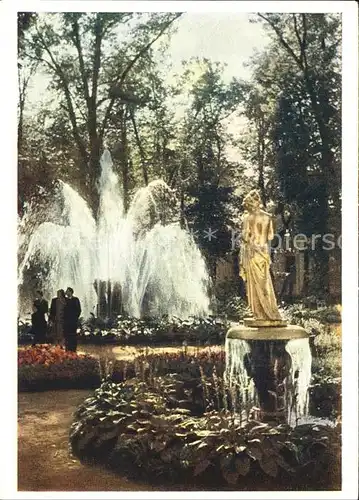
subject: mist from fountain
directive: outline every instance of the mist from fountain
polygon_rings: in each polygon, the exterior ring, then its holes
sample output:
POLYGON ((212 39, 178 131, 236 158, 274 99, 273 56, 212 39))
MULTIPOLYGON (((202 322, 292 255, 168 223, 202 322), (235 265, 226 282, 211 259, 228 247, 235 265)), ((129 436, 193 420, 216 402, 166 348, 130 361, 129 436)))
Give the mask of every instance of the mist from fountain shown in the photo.
POLYGON ((110 153, 105 149, 101 159, 101 174, 98 185, 99 193, 99 210, 97 223, 84 199, 67 184, 60 181, 54 201, 54 213, 58 211, 60 204, 62 208, 56 222, 44 221, 32 232, 24 257, 19 267, 19 285, 23 287, 28 272, 33 267, 42 268, 45 275, 42 287, 47 297, 55 296, 57 289, 72 286, 81 301, 84 318, 95 312, 98 299, 93 283, 101 281, 120 284, 124 311, 137 318, 145 313, 156 317, 166 314, 183 318, 193 315, 203 316, 209 314, 209 299, 207 294, 209 279, 204 260, 191 235, 180 227, 179 223, 171 222, 171 214, 175 213, 174 193, 162 180, 154 181, 136 194, 126 215, 117 176, 114 171, 110 153))
POLYGON ((101 173, 98 185, 99 197, 99 212, 97 228, 97 261, 95 266, 96 274, 93 279, 99 279, 105 281, 111 280, 123 282, 123 242, 130 243, 129 236, 124 234, 125 219, 124 214, 123 200, 121 194, 117 176, 113 170, 113 163, 109 151, 105 150, 101 158, 101 173))

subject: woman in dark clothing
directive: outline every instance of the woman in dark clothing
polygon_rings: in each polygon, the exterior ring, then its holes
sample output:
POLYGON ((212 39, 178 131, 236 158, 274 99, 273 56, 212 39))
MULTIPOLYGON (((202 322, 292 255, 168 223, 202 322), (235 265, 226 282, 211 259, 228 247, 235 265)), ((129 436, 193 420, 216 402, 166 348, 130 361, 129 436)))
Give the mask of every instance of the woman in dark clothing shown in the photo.
POLYGON ((52 330, 53 342, 60 345, 64 344, 64 329, 65 315, 66 299, 64 289, 57 290, 57 297, 52 299, 51 303, 49 320, 51 324, 52 330))
POLYGON ((34 344, 45 343, 46 339, 47 327, 47 322, 45 316, 48 312, 48 302, 43 299, 43 295, 41 291, 36 291, 36 298, 33 304, 33 312, 31 318, 32 328, 32 332, 34 336, 34 344))

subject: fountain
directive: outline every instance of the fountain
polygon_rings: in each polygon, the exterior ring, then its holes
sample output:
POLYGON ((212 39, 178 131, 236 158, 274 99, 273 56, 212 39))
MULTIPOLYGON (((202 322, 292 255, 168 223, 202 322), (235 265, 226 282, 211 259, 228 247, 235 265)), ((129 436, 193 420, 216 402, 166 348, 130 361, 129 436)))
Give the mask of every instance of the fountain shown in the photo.
POLYGON ((294 424, 308 415, 308 391, 311 375, 311 356, 308 334, 303 328, 293 325, 288 325, 281 318, 277 306, 269 270, 270 262, 268 244, 274 234, 271 215, 262 210, 259 193, 253 189, 244 200, 245 213, 243 219, 241 254, 241 273, 246 283, 248 301, 253 317, 244 319, 243 324, 236 325, 229 329, 226 338, 226 378, 230 386, 239 386, 239 410, 247 405, 259 405, 259 418, 264 421, 286 422, 294 424))
POLYGON ((25 314, 31 302, 27 285, 31 277, 35 275, 34 281, 48 297, 55 295, 57 289, 72 286, 81 301, 84 317, 99 313, 103 316, 109 316, 112 311, 127 313, 131 316, 140 317, 144 315, 159 316, 166 314, 185 318, 191 315, 203 316, 209 314, 209 299, 207 293, 209 278, 204 260, 191 235, 180 227, 177 200, 173 191, 161 180, 155 180, 135 194, 127 214, 124 210, 120 187, 109 152, 105 150, 101 159, 101 174, 98 185, 99 195, 99 209, 97 221, 93 217, 90 209, 84 199, 66 183, 59 181, 53 204, 48 213, 48 219, 36 226, 29 213, 25 216, 30 223, 24 223, 20 241, 27 241, 24 254, 19 266, 19 277, 20 313, 25 314), (26 234, 27 227, 33 228, 30 235, 26 234))

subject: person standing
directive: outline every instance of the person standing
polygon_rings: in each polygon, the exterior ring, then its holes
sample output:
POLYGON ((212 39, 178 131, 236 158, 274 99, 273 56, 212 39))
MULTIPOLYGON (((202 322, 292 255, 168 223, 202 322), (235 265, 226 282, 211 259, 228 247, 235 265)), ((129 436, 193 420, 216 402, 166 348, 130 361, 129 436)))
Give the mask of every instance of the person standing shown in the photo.
POLYGON ((43 297, 42 291, 38 290, 36 292, 36 297, 33 303, 33 312, 31 318, 32 328, 32 332, 34 336, 34 344, 38 344, 45 343, 46 339, 47 325, 46 317, 45 316, 48 312, 48 303, 43 297))
POLYGON ((53 339, 54 343, 62 345, 64 341, 64 321, 66 302, 65 290, 61 289, 57 291, 57 297, 53 298, 51 302, 49 320, 52 329, 53 339))
POLYGON ((75 291, 69 286, 66 291, 66 302, 64 322, 65 340, 65 347, 67 351, 71 351, 76 352, 77 348, 77 334, 78 322, 81 312, 81 305, 79 299, 73 295, 75 291))

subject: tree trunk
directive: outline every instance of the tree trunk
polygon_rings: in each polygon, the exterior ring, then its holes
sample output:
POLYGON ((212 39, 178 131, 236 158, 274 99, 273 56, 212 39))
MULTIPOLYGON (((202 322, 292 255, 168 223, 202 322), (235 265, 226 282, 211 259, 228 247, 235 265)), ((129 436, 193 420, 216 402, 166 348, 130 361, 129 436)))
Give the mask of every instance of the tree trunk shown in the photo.
POLYGON ((141 166, 145 185, 147 186, 149 182, 148 169, 147 171, 146 158, 145 153, 140 139, 135 118, 134 112, 130 111, 131 122, 132 122, 134 132, 137 145, 140 155, 141 166))
POLYGON ((21 95, 20 94, 19 105, 19 109, 18 130, 18 138, 17 142, 18 150, 18 154, 21 153, 23 140, 23 124, 24 106, 25 102, 21 95))
POLYGON ((98 211, 99 205, 99 196, 97 184, 100 177, 101 172, 100 163, 100 142, 96 133, 90 136, 90 155, 88 164, 89 176, 89 183, 90 195, 92 206, 93 211, 96 216, 98 211))
POLYGON ((123 107, 120 112, 121 122, 121 130, 120 134, 121 140, 121 149, 120 162, 122 174, 123 190, 123 195, 124 209, 127 213, 129 206, 129 163, 128 152, 127 129, 127 115, 126 111, 123 107))
POLYGON ((257 147, 258 151, 257 156, 258 154, 258 169, 259 173, 258 182, 258 188, 259 188, 263 205, 266 206, 266 194, 265 190, 264 171, 264 153, 265 149, 264 138, 262 130, 260 130, 258 134, 258 145, 257 147))

